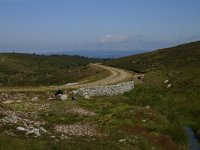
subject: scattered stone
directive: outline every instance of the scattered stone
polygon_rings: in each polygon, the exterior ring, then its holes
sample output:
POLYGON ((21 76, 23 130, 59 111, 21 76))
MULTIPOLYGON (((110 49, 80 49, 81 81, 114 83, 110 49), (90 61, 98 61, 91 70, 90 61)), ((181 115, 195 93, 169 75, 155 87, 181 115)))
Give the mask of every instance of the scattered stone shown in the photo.
POLYGON ((56 136, 50 136, 50 138, 56 138, 56 136))
POLYGON ((49 98, 47 99, 49 100, 54 100, 56 99, 51 97, 49 98))
POLYGON ((1 93, 0 96, 0 102, 7 101, 8 100, 12 100, 14 102, 18 101, 16 100, 21 100, 26 99, 28 94, 20 93, 1 93))
POLYGON ((120 140, 118 141, 122 143, 126 141, 126 139, 120 139, 120 140))
POLYGON ((15 124, 19 121, 23 120, 14 113, 9 111, 7 115, 6 113, 7 116, 2 119, 2 121, 4 124, 8 123, 15 124))
POLYGON ((167 88, 171 88, 172 84, 168 84, 167 87, 167 88))
POLYGON ((40 130, 36 128, 32 128, 34 129, 27 131, 26 135, 27 133, 27 135, 32 134, 37 135, 35 136, 40 136, 41 135, 39 131, 40 130))
POLYGON ((23 127, 17 127, 16 130, 21 131, 26 131, 28 130, 23 127))
POLYGON ((38 136, 40 136, 41 135, 39 131, 39 129, 34 128, 33 130, 35 135, 38 136))
POLYGON ((78 83, 67 83, 66 86, 70 86, 80 84, 78 83))
POLYGON ((66 95, 61 95, 60 98, 60 100, 65 101, 67 100, 68 96, 66 95))
POLYGON ((78 90, 74 90, 73 92, 72 90, 72 94, 76 95, 76 93, 77 95, 79 91, 78 90))
POLYGON ((38 97, 34 97, 31 99, 32 102, 36 102, 40 99, 38 97))
POLYGON ((90 96, 88 95, 84 95, 84 99, 90 99, 90 96))
POLYGON ((47 130, 42 127, 41 127, 38 129, 44 133, 47 133, 47 130))
MULTIPOLYGON (((25 127, 25 128, 30 129, 31 127, 43 125, 46 123, 44 122, 43 122, 31 120, 24 118, 18 116, 15 112, 11 111, 4 111, 0 112, 4 115, 5 115, 5 117, 1 119, 0 118, 0 122, 2 122, 4 124, 12 124, 23 123, 25 127)), ((25 117, 27 114, 24 114, 25 117)))
POLYGON ((133 89, 134 87, 134 81, 128 81, 130 82, 125 82, 114 85, 104 86, 98 86, 83 88, 78 89, 80 90, 71 91, 75 94, 77 94, 84 97, 86 99, 87 99, 94 96, 111 96, 123 94, 126 92, 127 92, 133 89))
POLYGON ((165 80, 164 83, 168 83, 169 81, 170 80, 165 80))
POLYGON ((15 101, 11 100, 8 100, 1 103, 5 104, 11 104, 15 101))

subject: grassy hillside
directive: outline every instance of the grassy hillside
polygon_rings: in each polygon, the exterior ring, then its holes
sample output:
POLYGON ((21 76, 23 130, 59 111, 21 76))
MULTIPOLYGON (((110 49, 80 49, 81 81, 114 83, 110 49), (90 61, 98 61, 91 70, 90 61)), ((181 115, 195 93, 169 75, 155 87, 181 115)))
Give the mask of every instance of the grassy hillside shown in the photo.
POLYGON ((200 116, 199 118, 200 110, 200 68, 199 70, 200 62, 200 42, 198 41, 170 48, 162 49, 147 53, 111 60, 104 63, 111 66, 119 67, 131 70, 136 72, 145 74, 144 84, 136 86, 136 87, 132 92, 128 94, 128 97, 134 101, 138 105, 150 105, 159 110, 162 114, 166 115, 171 122, 172 123, 180 122, 184 127, 184 125, 191 126, 196 132, 200 137, 200 116), (167 79, 169 83, 164 83, 167 79), (171 84, 170 88, 166 87, 171 84))
POLYGON ((1 54, 0 55, 0 87, 7 86, 21 86, 28 85, 30 86, 35 85, 33 86, 44 85, 65 84, 69 82, 76 82, 76 81, 93 75, 97 73, 94 69, 89 68, 87 65, 92 62, 96 62, 97 60, 84 57, 76 56, 43 56, 27 54, 3 53, 1 54))

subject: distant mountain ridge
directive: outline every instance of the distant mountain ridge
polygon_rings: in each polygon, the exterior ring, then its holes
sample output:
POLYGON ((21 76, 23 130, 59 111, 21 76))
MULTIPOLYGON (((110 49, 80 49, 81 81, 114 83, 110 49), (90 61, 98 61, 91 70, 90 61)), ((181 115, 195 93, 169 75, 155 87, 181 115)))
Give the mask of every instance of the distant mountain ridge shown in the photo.
POLYGON ((95 50, 97 51, 91 50, 70 50, 72 51, 68 51, 52 52, 44 53, 44 55, 55 55, 53 54, 58 55, 77 55, 86 57, 95 58, 118 58, 127 56, 137 54, 139 54, 147 51, 143 50, 114 50, 116 51, 110 50, 95 50))

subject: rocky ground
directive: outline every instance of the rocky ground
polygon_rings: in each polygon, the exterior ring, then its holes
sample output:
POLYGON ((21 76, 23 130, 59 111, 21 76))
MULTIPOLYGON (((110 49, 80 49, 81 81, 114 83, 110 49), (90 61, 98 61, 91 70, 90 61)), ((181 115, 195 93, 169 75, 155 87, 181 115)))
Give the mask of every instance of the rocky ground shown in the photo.
POLYGON ((169 136, 162 133, 166 126, 170 126, 166 119, 160 114, 156 112, 148 105, 144 107, 134 106, 129 98, 122 94, 134 88, 134 82, 130 81, 115 85, 105 87, 101 86, 83 89, 79 89, 75 96, 71 91, 63 91, 64 93, 57 97, 54 96, 55 92, 8 93, 0 93, 0 149, 7 149, 7 147, 14 147, 21 150, 21 148, 26 149, 67 149, 96 149, 144 149, 148 148, 153 149, 179 149, 179 147, 169 136), (89 99, 85 99, 81 93, 85 93, 86 90, 89 97, 89 99), (65 100, 60 97, 68 98, 65 100), (105 94, 107 96, 100 97, 105 94))

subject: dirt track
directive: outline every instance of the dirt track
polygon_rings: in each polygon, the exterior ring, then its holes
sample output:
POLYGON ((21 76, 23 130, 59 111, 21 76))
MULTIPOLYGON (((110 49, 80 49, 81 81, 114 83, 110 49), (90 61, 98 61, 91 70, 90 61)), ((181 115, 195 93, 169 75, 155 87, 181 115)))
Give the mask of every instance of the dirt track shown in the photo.
MULTIPOLYGON (((111 74, 107 77, 103 79, 93 82, 89 83, 81 84, 70 86, 70 88, 74 88, 87 87, 91 86, 106 85, 117 83, 124 81, 130 80, 133 76, 133 74, 131 74, 131 73, 118 68, 110 67, 98 64, 91 64, 94 66, 102 68, 111 72, 111 74)), ((64 87, 68 87, 66 84, 64 87)))
POLYGON ((102 85, 106 85, 113 84, 125 81, 130 80, 133 78, 133 74, 129 72, 118 68, 110 67, 98 64, 91 64, 94 66, 102 68, 106 70, 110 71, 110 75, 109 76, 105 78, 94 82, 84 83, 73 83, 64 85, 56 86, 49 86, 41 87, 35 88, 37 87, 31 88, 14 88, 4 89, 0 89, 0 92, 6 92, 11 91, 15 92, 32 91, 46 91, 50 90, 65 89, 69 89, 85 87, 95 86, 102 85))

